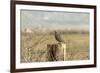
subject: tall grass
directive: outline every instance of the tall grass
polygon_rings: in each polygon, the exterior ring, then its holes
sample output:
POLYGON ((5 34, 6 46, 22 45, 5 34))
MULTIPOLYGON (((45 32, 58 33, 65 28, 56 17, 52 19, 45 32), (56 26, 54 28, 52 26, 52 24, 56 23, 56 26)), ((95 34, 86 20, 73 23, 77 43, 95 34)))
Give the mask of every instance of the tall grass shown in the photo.
MULTIPOLYGON (((32 33, 31 34, 23 33, 21 35, 21 62, 25 62, 23 63, 30 62, 45 62, 49 61, 48 58, 48 51, 47 44, 53 44, 58 43, 55 39, 54 35, 52 34, 48 34, 44 35, 46 34, 41 35, 43 34, 40 35, 32 33)), ((74 34, 64 34, 63 37, 64 35, 64 39, 66 42, 67 47, 66 50, 66 54, 67 52, 66 56, 66 60, 84 60, 89 59, 89 36, 88 32, 87 34, 79 34, 81 33, 76 34, 72 33, 74 34)))

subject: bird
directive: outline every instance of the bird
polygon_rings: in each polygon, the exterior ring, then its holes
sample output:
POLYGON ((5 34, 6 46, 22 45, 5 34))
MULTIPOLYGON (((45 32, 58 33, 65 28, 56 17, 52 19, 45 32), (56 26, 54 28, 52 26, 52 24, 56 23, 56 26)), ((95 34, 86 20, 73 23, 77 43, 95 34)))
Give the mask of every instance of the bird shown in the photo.
POLYGON ((65 42, 63 38, 63 37, 60 32, 54 31, 55 33, 55 39, 59 42, 65 43, 63 42, 65 42))

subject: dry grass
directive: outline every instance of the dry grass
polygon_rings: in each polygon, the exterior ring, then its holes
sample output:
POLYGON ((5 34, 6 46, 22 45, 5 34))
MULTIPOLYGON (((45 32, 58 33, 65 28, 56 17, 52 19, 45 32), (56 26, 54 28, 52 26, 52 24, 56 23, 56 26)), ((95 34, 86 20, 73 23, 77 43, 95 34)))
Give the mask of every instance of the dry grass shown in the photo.
MULTIPOLYGON (((46 34, 40 35, 42 34, 37 34, 31 33, 33 34, 26 33, 22 33, 21 36, 21 62, 44 62, 49 61, 48 59, 47 44, 53 44, 58 42, 56 41, 53 34, 46 34)), ((64 34, 64 39, 66 42, 67 46, 66 50, 67 48, 66 53, 67 53, 66 56, 66 60, 84 60, 89 59, 89 34, 64 34)))

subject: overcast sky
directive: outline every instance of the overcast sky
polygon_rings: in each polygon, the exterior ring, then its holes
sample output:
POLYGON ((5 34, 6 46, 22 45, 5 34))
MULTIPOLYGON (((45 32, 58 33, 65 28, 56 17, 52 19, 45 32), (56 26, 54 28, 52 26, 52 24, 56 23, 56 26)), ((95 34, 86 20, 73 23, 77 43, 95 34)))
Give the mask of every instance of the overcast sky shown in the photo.
POLYGON ((72 28, 73 27, 77 29, 80 28, 86 28, 86 30, 89 26, 89 13, 82 13, 68 12, 62 12, 58 11, 60 12, 50 11, 43 11, 29 10, 21 10, 21 29, 23 29, 28 27, 29 28, 34 28, 32 29, 37 28, 43 28, 47 29, 45 28, 49 29, 47 28, 54 29, 56 28, 57 29, 72 28))

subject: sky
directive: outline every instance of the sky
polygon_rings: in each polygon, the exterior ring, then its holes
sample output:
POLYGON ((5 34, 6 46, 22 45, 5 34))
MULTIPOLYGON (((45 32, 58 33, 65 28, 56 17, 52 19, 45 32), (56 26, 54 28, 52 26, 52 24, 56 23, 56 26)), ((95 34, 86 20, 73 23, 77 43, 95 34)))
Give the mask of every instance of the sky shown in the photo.
POLYGON ((46 11, 32 10, 21 10, 20 12, 21 14, 21 18, 20 16, 21 20, 21 28, 22 30, 26 28, 29 28, 36 29, 34 28, 39 29, 52 29, 50 30, 55 29, 74 29, 72 28, 77 29, 88 29, 89 27, 89 13, 84 13, 80 12, 82 13, 76 12, 68 12, 54 11, 46 11))

